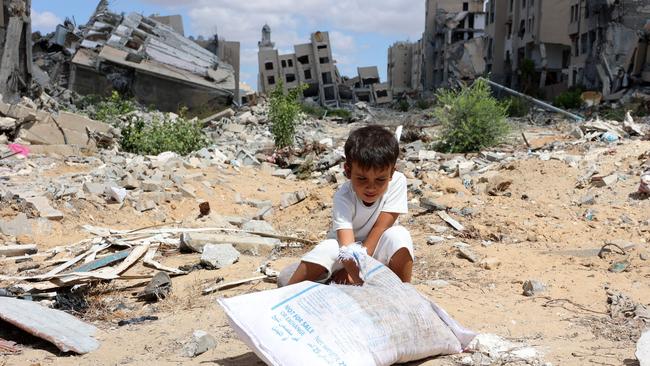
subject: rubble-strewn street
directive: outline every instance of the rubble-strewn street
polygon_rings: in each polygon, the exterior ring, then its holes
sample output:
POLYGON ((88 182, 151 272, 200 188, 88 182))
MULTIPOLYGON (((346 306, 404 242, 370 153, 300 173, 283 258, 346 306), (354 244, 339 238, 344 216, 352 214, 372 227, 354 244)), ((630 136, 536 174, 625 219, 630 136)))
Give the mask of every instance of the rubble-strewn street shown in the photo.
MULTIPOLYGON (((148 158, 104 149, 92 154, 68 154, 48 145, 26 158, 2 159, 2 220, 0 224, 5 244, 27 248, 34 243, 38 252, 4 253, 1 289, 70 311, 98 327, 99 350, 85 356, 53 358, 50 346, 21 347, 22 355, 7 357, 8 364, 22 364, 24 359, 45 364, 175 363, 188 361, 182 354, 194 330, 204 330, 216 338, 216 346, 191 362, 215 361, 219 364, 255 364, 257 358, 235 337, 214 299, 273 288, 273 273, 294 261, 328 230, 332 194, 342 179, 340 148, 348 132, 359 124, 341 125, 331 120, 306 119, 299 128, 304 145, 315 148, 290 162, 272 154, 265 104, 243 109, 211 125, 215 145, 182 158, 170 152, 148 158), (171 288, 156 302, 141 302, 136 296, 159 269, 171 274, 171 288), (92 275, 81 267, 131 247, 132 265, 92 275), (120 327, 116 322, 141 316, 156 316, 157 320, 120 327), (255 280, 221 290, 204 291, 217 285, 250 278, 255 280), (75 274, 56 269, 77 257, 75 274), (113 280, 86 288, 78 286, 98 278, 113 280), (209 202, 209 213, 200 214, 200 202, 209 202), (306 161, 312 161, 312 171, 302 171, 306 161), (297 174, 308 174, 306 180, 297 180, 297 174), (87 295, 80 298, 75 287, 87 295)), ((636 342, 647 319, 649 234, 648 199, 639 191, 640 175, 649 165, 650 142, 628 137, 624 127, 595 121, 579 125, 559 120, 550 127, 522 126, 530 149, 514 134, 510 144, 476 155, 446 155, 429 151, 421 140, 401 144, 405 155, 398 168, 409 177, 410 214, 402 220, 414 233, 416 246, 415 281, 417 289, 440 304, 463 324, 482 333, 493 333, 536 349, 536 363, 581 364, 633 357, 636 342), (603 134, 620 133, 615 142, 604 142, 603 134), (445 222, 444 217, 462 224, 462 232, 445 222)), ((397 113, 372 108, 373 122, 395 127, 402 118, 397 113)), ((465 354, 426 361, 422 364, 477 364, 464 359, 489 356, 465 354)), ((20 343, 26 338, 12 328, 3 328, 2 337, 20 343)), ((436 127, 423 129, 425 134, 435 134, 436 127)), ((648 125, 634 125, 644 134, 648 125)), ((517 358, 511 354, 492 357, 517 358)))

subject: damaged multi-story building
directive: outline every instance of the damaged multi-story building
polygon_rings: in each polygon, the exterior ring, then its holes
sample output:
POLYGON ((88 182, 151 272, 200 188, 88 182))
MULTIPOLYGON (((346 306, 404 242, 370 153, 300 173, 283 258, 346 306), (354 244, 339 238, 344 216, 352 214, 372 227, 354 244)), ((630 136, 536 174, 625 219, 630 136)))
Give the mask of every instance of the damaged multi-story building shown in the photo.
POLYGON ((650 0, 633 0, 570 0, 568 33, 571 40, 571 58, 568 76, 568 84, 601 91, 605 98, 637 82, 650 82, 650 49, 648 45, 650 10, 650 0))
POLYGON ((374 104, 382 104, 392 101, 392 95, 388 83, 381 83, 378 70, 376 66, 356 68, 358 75, 352 78, 341 76, 332 55, 332 50, 328 31, 318 31, 311 34, 309 43, 294 45, 294 53, 286 54, 280 54, 271 39, 271 27, 265 24, 262 29, 262 37, 258 44, 258 65, 259 69, 258 80, 258 89, 260 93, 268 94, 276 88, 281 82, 285 91, 295 88, 301 85, 307 85, 303 93, 304 98, 310 98, 323 106, 332 107, 338 107, 343 102, 355 102, 362 101, 374 104))
POLYGON ((485 14, 482 0, 470 0, 466 1, 452 0, 426 0, 425 32, 423 36, 424 56, 423 74, 424 78, 423 87, 425 91, 432 91, 438 87, 451 84, 454 80, 471 80, 484 73, 486 65, 483 55, 484 45, 485 14))
MULTIPOLYGON (((108 95, 112 89, 131 96, 144 105, 154 105, 162 111, 176 111, 183 107, 190 109, 212 107, 216 109, 236 101, 239 88, 236 79, 237 71, 228 63, 217 56, 218 52, 212 52, 183 36, 174 17, 170 19, 169 26, 149 17, 134 13, 124 15, 109 11, 107 1, 102 0, 86 25, 80 31, 64 29, 59 39, 62 47, 75 50, 70 69, 69 88, 83 95, 108 95)), ((232 59, 239 60, 238 55, 232 59)))
POLYGON ((30 17, 31 9, 31 0, 0 0, 0 94, 7 100, 15 99, 30 88, 32 73, 32 34, 30 17))
POLYGON ((388 52, 387 72, 388 86, 393 96, 399 95, 404 93, 411 94, 421 92, 422 86, 423 45, 423 40, 415 42, 397 42, 389 47, 388 52))
POLYGON ((294 45, 294 53, 280 55, 271 39, 271 29, 267 24, 262 29, 262 38, 258 45, 259 49, 258 54, 259 71, 258 80, 258 92, 269 94, 281 81, 285 90, 297 87, 302 84, 307 85, 307 89, 303 93, 304 97, 312 98, 324 106, 340 106, 339 87, 342 80, 333 58, 330 41, 328 32, 322 32, 318 31, 311 34, 309 43, 294 45))
POLYGON ((569 0, 489 0, 486 7, 487 13, 487 24, 486 29, 487 37, 486 58, 492 79, 529 92, 537 90, 543 95, 550 98, 564 90, 566 85, 566 73, 570 60, 570 40, 567 29, 569 14, 569 0))

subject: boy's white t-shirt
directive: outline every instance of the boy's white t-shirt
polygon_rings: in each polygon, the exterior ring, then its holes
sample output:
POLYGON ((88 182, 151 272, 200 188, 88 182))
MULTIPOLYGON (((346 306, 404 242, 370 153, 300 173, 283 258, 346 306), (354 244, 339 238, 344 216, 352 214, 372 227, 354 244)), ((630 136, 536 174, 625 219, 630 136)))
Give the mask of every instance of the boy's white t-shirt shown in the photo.
POLYGON ((336 230, 345 229, 352 229, 356 241, 364 241, 377 220, 380 213, 385 212, 404 214, 408 212, 407 191, 407 181, 405 176, 399 172, 394 172, 393 176, 384 195, 371 206, 366 206, 361 199, 358 198, 353 189, 350 181, 344 183, 341 187, 335 194, 333 200, 333 222, 332 229, 328 235, 328 238, 336 239, 336 230))

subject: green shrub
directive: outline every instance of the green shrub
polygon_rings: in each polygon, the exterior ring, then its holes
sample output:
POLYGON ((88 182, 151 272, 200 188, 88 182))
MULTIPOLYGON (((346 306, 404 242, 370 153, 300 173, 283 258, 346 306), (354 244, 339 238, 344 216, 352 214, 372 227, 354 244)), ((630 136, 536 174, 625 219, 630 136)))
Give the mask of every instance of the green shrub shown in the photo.
POLYGON ((509 117, 524 117, 529 113, 530 109, 530 104, 526 99, 518 97, 513 96, 508 99, 508 110, 507 112, 509 117))
POLYGON ((323 117, 325 113, 325 109, 317 105, 303 104, 301 104, 301 111, 307 115, 314 117, 319 119, 323 117))
POLYGON ((429 100, 423 99, 418 99, 416 102, 416 107, 422 110, 423 110, 427 109, 431 107, 433 103, 429 100))
POLYGON ((449 90, 440 90, 436 93, 438 104, 434 111, 434 115, 440 122, 442 126, 441 137, 437 147, 447 152, 472 152, 501 143, 509 131, 509 126, 506 120, 506 115, 509 103, 500 102, 491 95, 491 91, 487 83, 483 80, 477 80, 471 87, 462 87, 459 91, 449 90))
POLYGON ((271 131, 274 137, 276 147, 281 149, 292 145, 294 139, 296 123, 298 122, 299 114, 302 109, 298 96, 302 95, 305 86, 302 85, 296 88, 292 89, 285 93, 283 87, 283 83, 279 82, 274 90, 270 93, 270 101, 269 118, 271 122, 271 131))
POLYGON ((410 106, 407 100, 405 99, 403 99, 398 102, 397 109, 402 112, 406 112, 409 110, 410 106))
POLYGON ((349 110, 343 109, 331 109, 327 111, 327 116, 343 118, 344 119, 351 119, 352 115, 352 114, 349 110))
POLYGON ((128 123, 122 129, 122 136, 120 143, 122 150, 138 154, 152 155, 156 155, 166 151, 171 151, 184 155, 200 149, 208 145, 208 139, 203 133, 201 124, 196 120, 189 120, 183 117, 179 117, 174 120, 166 116, 161 119, 155 119, 148 125, 142 118, 134 116, 132 121, 128 123))
POLYGON ((613 120, 621 122, 624 120, 626 113, 626 109, 624 108, 609 108, 611 109, 604 110, 602 113, 601 117, 604 119, 609 120, 613 120))
POLYGON ((123 98, 117 91, 113 91, 110 97, 104 99, 95 103, 96 109, 95 113, 91 115, 91 118, 110 124, 115 125, 119 124, 119 118, 124 115, 136 110, 136 103, 129 99, 123 98))
POLYGON ((553 104, 557 107, 565 109, 576 109, 581 107, 582 103, 581 95, 583 91, 579 88, 573 88, 566 91, 561 93, 561 94, 554 98, 553 104))

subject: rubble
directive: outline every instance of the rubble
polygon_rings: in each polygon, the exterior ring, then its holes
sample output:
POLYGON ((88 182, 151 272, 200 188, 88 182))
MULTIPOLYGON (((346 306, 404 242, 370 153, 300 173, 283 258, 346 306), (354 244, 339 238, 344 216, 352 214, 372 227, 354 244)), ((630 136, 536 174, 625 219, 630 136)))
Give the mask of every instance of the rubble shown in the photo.
POLYGON ((204 331, 201 330, 197 330, 193 332, 191 339, 184 345, 182 352, 183 356, 192 358, 204 353, 217 346, 217 342, 215 338, 211 335, 204 331))
POLYGON ((97 331, 96 327, 83 322, 64 312, 44 307, 34 302, 4 297, 0 297, 0 319, 13 325, 27 332, 52 343, 63 352, 74 352, 80 354, 88 353, 96 350, 100 344, 93 336, 97 331))
POLYGON ((545 291, 546 290, 546 286, 541 282, 536 280, 528 280, 524 282, 523 287, 523 294, 526 296, 533 296, 545 291))
POLYGON ((201 257, 201 262, 207 269, 219 269, 224 268, 238 261, 240 254, 231 244, 221 244, 217 245, 209 244, 204 246, 201 257))

